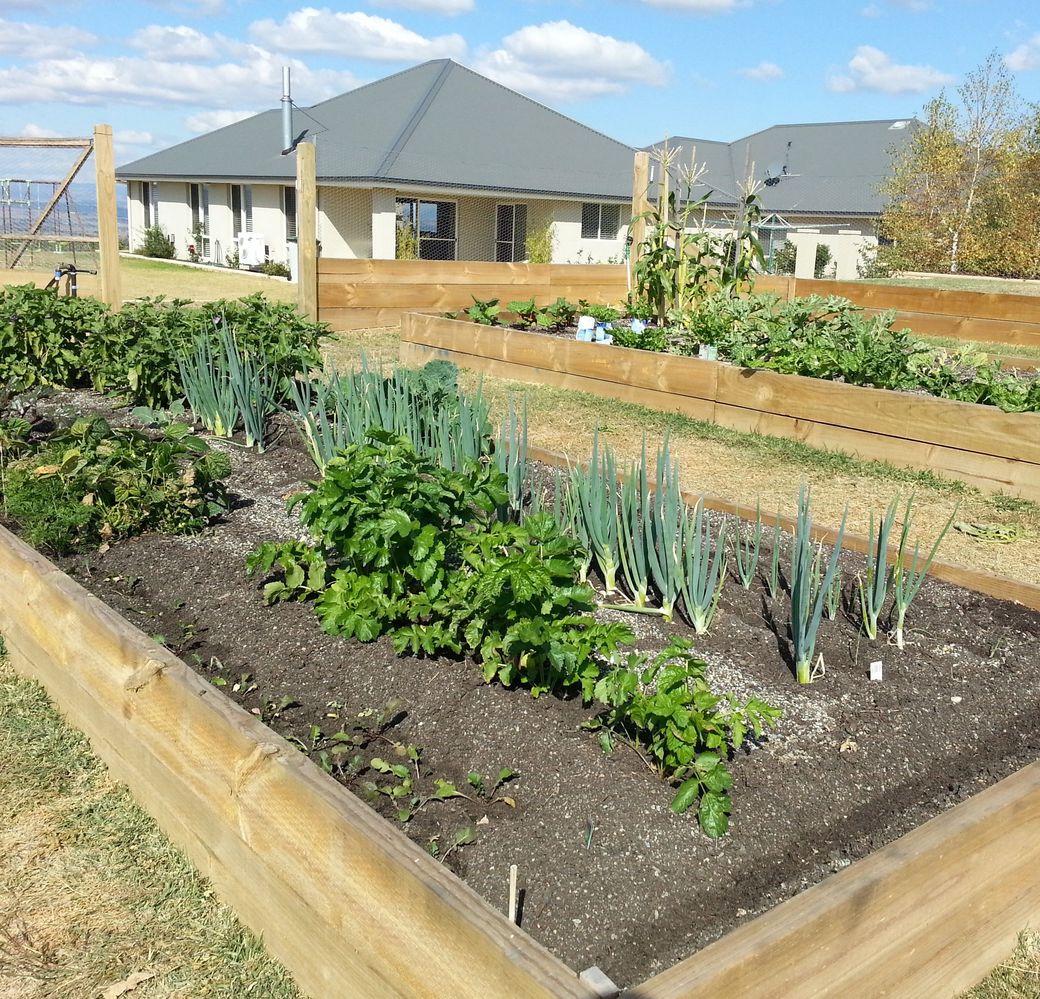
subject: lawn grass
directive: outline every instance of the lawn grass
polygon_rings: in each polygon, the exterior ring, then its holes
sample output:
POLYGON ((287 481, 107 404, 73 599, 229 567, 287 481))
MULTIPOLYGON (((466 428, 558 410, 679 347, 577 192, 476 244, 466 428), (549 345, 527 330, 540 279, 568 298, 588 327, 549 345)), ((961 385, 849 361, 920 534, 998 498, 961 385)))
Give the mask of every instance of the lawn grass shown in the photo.
POLYGON ((998 356, 1015 356, 1023 358, 1035 359, 1040 363, 1040 347, 1033 347, 1025 345, 971 341, 949 337, 919 336, 921 340, 928 344, 953 350, 967 348, 998 356))
POLYGON ((960 999, 1040 999, 1040 934, 1032 931, 1026 931, 1021 934, 1017 947, 1007 960, 994 969, 979 985, 963 994, 960 999))
POLYGON ((300 994, 284 970, 267 955, 261 942, 239 924, 233 912, 216 899, 211 888, 92 754, 84 737, 64 724, 39 684, 20 678, 0 656, 0 997, 8 999, 90 999, 136 972, 154 975, 130 992, 134 999, 241 999, 299 999, 300 994))
POLYGON ((1040 281, 1016 279, 1005 279, 966 275, 929 275, 917 277, 869 278, 864 283, 974 292, 992 294, 1021 295, 1040 295, 1040 281))

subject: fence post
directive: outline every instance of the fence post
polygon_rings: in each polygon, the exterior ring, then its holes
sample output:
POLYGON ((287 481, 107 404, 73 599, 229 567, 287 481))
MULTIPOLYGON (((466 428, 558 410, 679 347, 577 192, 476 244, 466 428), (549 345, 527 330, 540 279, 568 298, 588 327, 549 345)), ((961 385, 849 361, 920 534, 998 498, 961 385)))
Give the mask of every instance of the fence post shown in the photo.
POLYGON ((297 176, 296 181, 298 213, 298 271, 297 275, 298 293, 298 308, 303 315, 312 320, 318 320, 317 273, 316 190, 316 149, 313 143, 301 142, 297 145, 296 154, 297 176))
POLYGON ((120 307, 122 303, 115 173, 112 126, 105 124, 97 124, 94 129, 93 136, 98 221, 100 289, 102 301, 114 308, 120 307))
MULTIPOLYGON (((636 218, 651 209, 648 198, 649 176, 649 152, 637 151, 634 157, 633 186, 631 213, 634 221, 630 222, 629 233, 631 240, 629 259, 630 275, 634 275, 635 266, 640 254, 640 249, 646 237, 646 218, 636 218)), ((630 278, 630 286, 634 283, 630 278)))

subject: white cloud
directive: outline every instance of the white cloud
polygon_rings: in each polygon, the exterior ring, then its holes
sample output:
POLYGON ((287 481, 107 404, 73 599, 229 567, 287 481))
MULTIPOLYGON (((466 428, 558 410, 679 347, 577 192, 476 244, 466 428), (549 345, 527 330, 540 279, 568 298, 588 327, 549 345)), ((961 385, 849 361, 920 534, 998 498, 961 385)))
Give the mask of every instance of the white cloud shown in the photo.
POLYGON ((49 128, 32 123, 28 123, 21 131, 20 136, 26 138, 53 138, 57 137, 61 134, 49 128))
POLYGON ((114 138, 119 142, 128 146, 152 146, 156 141, 154 136, 151 132, 128 129, 120 129, 114 133, 114 138))
POLYGON ((212 110, 189 115, 184 120, 185 125, 189 131, 196 134, 205 133, 224 127, 251 116, 256 113, 255 110, 212 110))
POLYGON ((750 5, 750 0, 642 0, 643 3, 653 6, 662 7, 699 14, 710 14, 727 13, 741 7, 750 5))
MULTIPOLYGON (((258 108, 275 107, 281 93, 281 68, 286 59, 253 46, 250 60, 203 65, 197 63, 133 57, 91 58, 81 55, 60 59, 50 59, 24 65, 0 68, 0 103, 61 103, 77 105, 93 105, 114 101, 146 105, 169 105, 184 104, 216 109, 242 105, 243 101, 254 102, 258 108)), ((359 80, 347 71, 313 70, 294 60, 292 64, 295 91, 301 103, 321 100, 357 86, 359 80)))
POLYGON ((280 23, 270 19, 253 22, 249 28, 250 36, 261 45, 282 51, 336 54, 347 57, 398 62, 422 61, 437 58, 462 58, 466 50, 466 40, 458 34, 427 38, 392 20, 360 12, 336 12, 329 9, 307 7, 290 13, 280 23))
POLYGON ((541 100, 563 102, 580 100, 601 95, 624 93, 634 82, 659 86, 665 83, 669 74, 669 65, 656 60, 638 44, 595 33, 564 20, 523 27, 502 40, 501 47, 483 54, 473 66, 477 71, 509 87, 541 100))
POLYGON ((368 0, 372 5, 378 7, 399 8, 452 16, 471 11, 475 8, 474 0, 368 0))
POLYGON ((98 40, 96 35, 76 28, 64 26, 54 26, 44 27, 34 24, 12 21, 0 18, 0 53, 23 56, 35 59, 59 56, 74 52, 78 49, 94 45, 98 40))
POLYGON ((764 61, 753 67, 742 68, 738 70, 739 74, 753 80, 762 81, 771 81, 781 78, 784 74, 782 68, 774 63, 764 61))
POLYGON ((895 64, 886 53, 872 46, 859 46, 848 64, 849 75, 833 75, 827 82, 828 89, 835 92, 870 91, 892 94, 919 93, 953 82, 954 77, 927 65, 895 64))
POLYGON ((217 36, 210 36, 188 26, 172 26, 150 25, 132 34, 128 41, 130 46, 145 53, 150 57, 167 60, 177 60, 181 59, 207 61, 227 55, 221 51, 217 36))
POLYGON ((1028 71, 1040 69, 1040 33, 1037 33, 1006 56, 1004 60, 1006 67, 1013 71, 1028 71))
POLYGON ((893 5, 902 9, 918 13, 929 10, 932 6, 931 0, 889 0, 893 5))
POLYGON ((873 18, 880 17, 884 12, 881 7, 874 3, 870 3, 865 7, 860 10, 861 16, 873 18))

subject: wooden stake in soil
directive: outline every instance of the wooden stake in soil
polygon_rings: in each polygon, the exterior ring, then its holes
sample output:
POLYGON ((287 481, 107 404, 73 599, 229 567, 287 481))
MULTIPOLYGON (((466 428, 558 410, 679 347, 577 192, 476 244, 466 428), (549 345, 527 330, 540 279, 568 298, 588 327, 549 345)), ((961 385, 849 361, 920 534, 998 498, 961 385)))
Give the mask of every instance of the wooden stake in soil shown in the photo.
POLYGON ((508 914, 509 921, 515 925, 517 922, 517 887, 518 867, 515 863, 510 866, 509 881, 509 891, 508 914))

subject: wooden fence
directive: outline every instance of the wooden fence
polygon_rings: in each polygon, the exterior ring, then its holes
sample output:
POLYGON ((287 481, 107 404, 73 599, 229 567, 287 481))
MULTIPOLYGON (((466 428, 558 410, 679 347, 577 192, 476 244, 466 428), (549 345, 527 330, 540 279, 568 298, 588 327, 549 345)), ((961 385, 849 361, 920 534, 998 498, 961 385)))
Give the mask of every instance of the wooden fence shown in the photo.
POLYGON ((786 298, 814 295, 843 297, 873 313, 896 310, 896 327, 907 327, 922 335, 949 337, 969 341, 997 343, 1040 348, 1040 296, 967 292, 856 282, 845 282, 764 275, 757 279, 756 291, 777 293, 786 298))
MULTIPOLYGON (((512 999, 591 999, 602 996, 285 741, 6 530, 0 531, 0 626, 11 662, 20 673, 38 679, 70 722, 87 734, 95 750, 238 913, 315 999, 385 999, 508 996, 512 999)), ((697 999, 754 994, 765 999, 954 997, 998 963, 1040 910, 1040 764, 1033 764, 738 929, 691 957, 624 993, 625 999, 697 999)))
POLYGON ((991 407, 737 367, 723 363, 601 345, 409 313, 403 321, 401 359, 410 364, 440 357, 500 377, 570 388, 710 421, 736 429, 803 441, 813 446, 926 470, 966 481, 989 491, 999 490, 1040 502, 1040 414, 1009 414, 991 407))
POLYGON ((575 303, 581 298, 595 303, 612 304, 625 299, 627 292, 627 268, 622 265, 539 264, 444 261, 351 260, 320 258, 317 265, 318 317, 338 331, 399 324, 405 311, 440 313, 468 308, 475 299, 498 299, 503 308, 509 301, 533 299, 540 305, 550 304, 561 296, 575 303))

